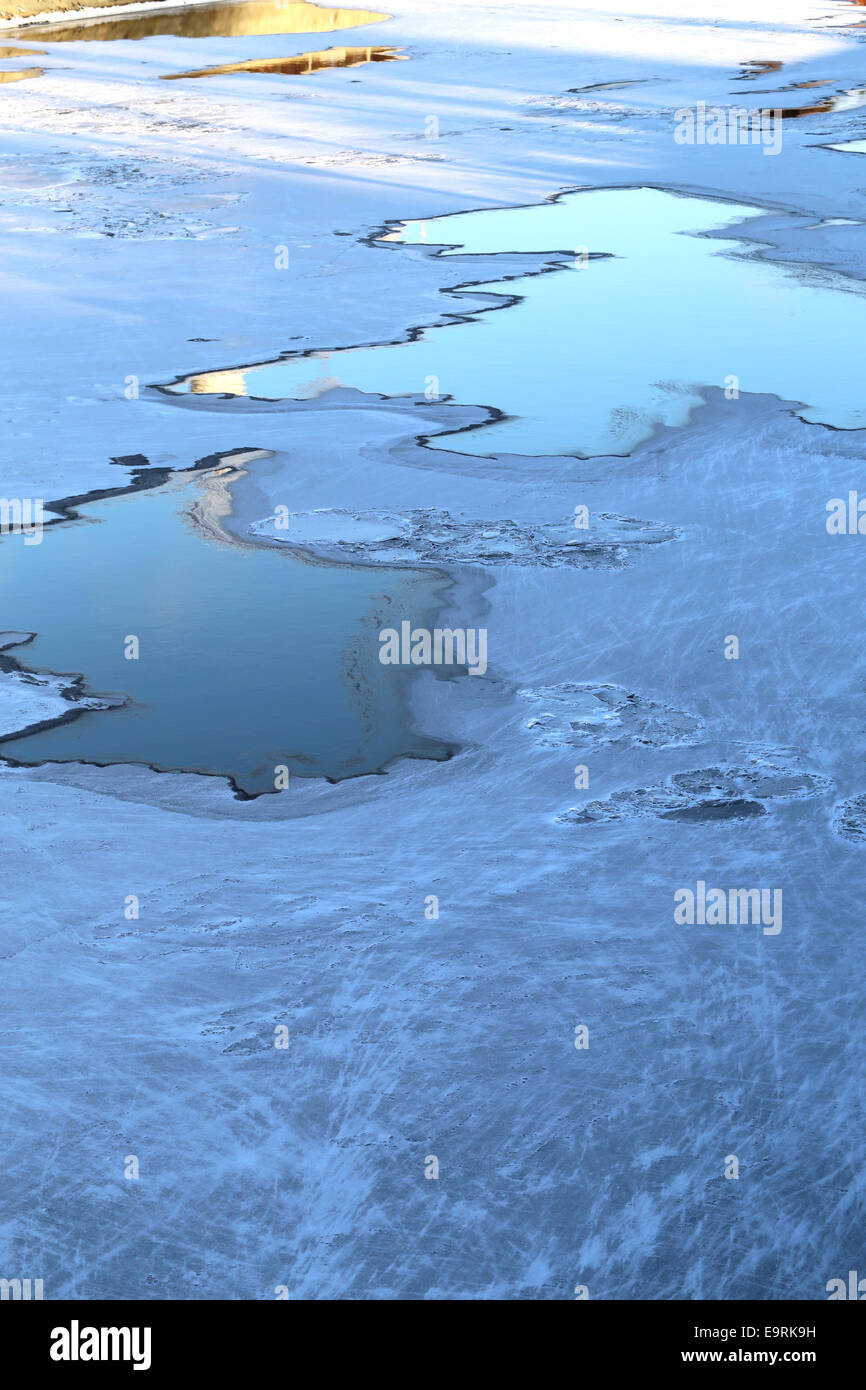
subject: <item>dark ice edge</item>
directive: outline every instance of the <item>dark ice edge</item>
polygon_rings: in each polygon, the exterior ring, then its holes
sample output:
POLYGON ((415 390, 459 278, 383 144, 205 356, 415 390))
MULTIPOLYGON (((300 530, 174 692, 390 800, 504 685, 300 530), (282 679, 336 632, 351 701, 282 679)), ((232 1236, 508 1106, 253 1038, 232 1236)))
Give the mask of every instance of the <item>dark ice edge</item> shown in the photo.
MULTIPOLYGON (((132 468, 132 480, 128 485, 73 495, 48 504, 47 510, 56 514, 45 527, 80 518, 77 506, 162 486, 176 472, 201 470, 221 466, 230 453, 252 451, 260 446, 245 446, 205 457, 187 469, 133 465, 133 458, 145 460, 143 455, 123 456, 111 459, 112 463, 132 468)), ((465 313, 444 311, 439 321, 410 327, 404 334, 390 340, 296 350, 278 354, 274 361, 376 347, 396 346, 417 340, 427 329, 478 321, 478 314, 511 307, 525 299, 525 295, 484 293, 479 288, 490 281, 468 281, 440 290, 445 295, 471 291, 478 297, 492 301, 488 306, 465 313)), ((497 208, 487 205, 427 219, 432 222, 445 217, 472 213, 526 209, 559 202, 562 198, 578 192, 651 189, 684 198, 700 198, 730 206, 751 206, 796 217, 810 216, 783 204, 765 200, 742 204, 731 195, 708 192, 693 185, 664 185, 633 182, 624 184, 574 186, 537 201, 497 208)), ((469 254, 454 258, 475 261, 479 255, 491 260, 501 256, 544 256, 557 258, 535 270, 500 277, 502 283, 553 272, 562 268, 562 258, 573 258, 573 249, 541 252, 521 252, 507 251, 469 254)), ((188 774, 226 778, 237 800, 248 801, 270 793, 246 793, 230 774, 162 767, 148 763, 119 764, 94 762, 78 759, 69 764, 103 767, 146 766, 158 773, 188 774)), ((460 403, 463 407, 487 412, 487 420, 435 435, 416 435, 416 445, 430 449, 432 440, 473 431, 495 421, 513 418, 498 407, 460 403)), ((415 219, 392 218, 360 239, 360 243, 383 250, 402 251, 407 244, 382 240, 391 231, 415 219)), ((43 721, 24 730, 0 736, 0 744, 76 719, 89 710, 73 709, 53 720, 43 721)), ((351 773, 341 778, 324 777, 331 785, 369 775, 385 775, 390 767, 403 758, 428 761, 424 754, 406 753, 389 760, 373 773, 351 773)), ((149 384, 146 389, 179 405, 178 395, 169 388, 186 380, 191 373, 184 373, 163 384, 149 384)), ((781 260, 783 264, 825 270, 866 286, 866 280, 820 263, 781 260)), ((49 675, 64 674, 29 668, 0 652, 0 670, 49 675)), ((774 244, 738 232, 735 239, 753 245, 752 258, 767 259, 759 248, 774 244)), ((449 251, 457 251, 460 244, 434 243, 423 248, 430 258, 441 258, 449 251)), ((28 764, 0 754, 0 761, 12 767, 46 767, 53 759, 28 764)), ((79 699, 85 694, 84 677, 77 674, 61 692, 76 691, 79 699)), ((735 222, 732 227, 694 234, 705 239, 722 239, 741 224, 735 222)), ((839 432, 856 432, 856 428, 835 426, 824 422, 802 422, 839 432)), ((444 743, 445 757, 433 761, 448 761, 460 751, 460 746, 444 743)), ((243 399, 283 405, 287 398, 247 397, 243 399)), ((402 399, 382 393, 361 393, 380 401, 402 399)), ((589 252, 589 259, 614 259, 613 253, 589 252)), ((561 455, 583 461, 594 456, 575 453, 561 455)), ((213 400, 237 400, 232 394, 216 395, 213 400)), ((632 450, 620 455, 604 455, 599 457, 631 457, 632 450)), ((795 405, 787 413, 802 419, 795 405)), ((453 395, 439 397, 444 404, 453 401, 453 395)), ((287 411, 302 403, 289 400, 287 411)), ((95 698, 111 698, 95 692, 87 692, 95 698)), ((441 453, 457 452, 432 446, 441 453)), ((479 456, 495 460, 497 454, 479 456)), ((233 368, 209 368, 212 372, 233 368)))
MULTIPOLYGON (((48 758, 32 762, 14 758, 2 751, 3 744, 74 721, 88 713, 100 713, 128 706, 133 700, 124 692, 100 692, 89 689, 84 674, 58 672, 26 665, 8 654, 8 649, 0 649, 0 672, 60 677, 68 682, 59 689, 59 694, 72 702, 72 707, 55 718, 41 721, 0 736, 0 763, 16 768, 35 768, 48 766, 145 767, 156 773, 213 777, 226 780, 237 801, 254 801, 261 796, 278 794, 276 790, 251 793, 242 788, 232 774, 203 768, 182 768, 137 761, 127 763, 80 758, 60 761, 48 758), (105 711, 75 707, 84 697, 106 701, 105 711)), ((91 503, 161 487, 175 474, 199 472, 226 466, 232 455, 255 451, 261 446, 236 446, 230 450, 205 456, 188 468, 176 469, 166 466, 142 466, 134 460, 146 460, 142 454, 111 458, 110 463, 132 468, 132 480, 126 485, 78 494, 44 504, 45 510, 56 514, 42 524, 44 529, 82 518, 77 508, 91 503)), ((368 776, 383 776, 398 763, 404 760, 447 762, 463 750, 461 745, 444 739, 435 739, 407 726, 406 737, 425 738, 440 745, 442 753, 411 751, 395 754, 370 771, 346 773, 340 777, 319 773, 293 775, 313 780, 319 778, 332 785, 368 776)), ((368 568, 351 561, 343 562, 302 555, 306 563, 368 568)), ((22 630, 21 639, 8 645, 16 648, 29 645, 38 634, 22 630)), ((273 550, 272 546, 258 539, 259 548, 273 550)), ((443 569, 442 577, 453 585, 453 578, 443 569)), ((390 567, 412 569, 411 564, 390 567)), ((429 573, 436 573, 429 567, 423 567, 429 573)))
MULTIPOLYGON (((439 293, 458 296, 468 294, 491 302, 467 312, 444 310, 438 320, 412 326, 394 338, 303 349, 288 349, 271 359, 274 364, 297 359, 413 343, 430 329, 479 321, 479 315, 514 306, 525 299, 526 295, 494 293, 483 289, 491 280, 461 282, 441 289, 439 293)), ((800 219, 813 216, 782 202, 766 199, 744 201, 740 195, 710 192, 695 185, 639 182, 616 184, 584 184, 563 189, 540 200, 498 207, 488 205, 439 214, 425 220, 432 223, 448 217, 526 209, 554 204, 576 193, 650 189, 680 198, 696 198, 728 206, 762 209, 764 215, 780 214, 800 219)), ((773 242, 746 233, 750 223, 746 220, 725 227, 690 234, 698 238, 712 240, 735 239, 751 248, 743 254, 729 253, 732 259, 752 259, 809 271, 822 271, 853 282, 866 292, 866 277, 858 277, 831 264, 768 256, 762 248, 776 249, 773 242)), ((451 251, 450 260, 473 262, 526 256, 551 258, 536 269, 500 276, 500 284, 561 271, 564 260, 574 259, 574 249, 520 252, 511 250, 459 254, 460 243, 432 243, 419 246, 413 243, 412 250, 422 249, 430 259, 444 258, 451 251)), ((415 444, 430 451, 465 458, 460 452, 442 447, 440 441, 516 417, 496 406, 459 402, 463 409, 486 412, 488 418, 455 429, 415 436, 415 444)), ((254 413, 255 403, 284 409, 287 414, 310 404, 306 399, 215 393, 204 398, 212 404, 203 408, 221 409, 217 402, 247 402, 254 407, 234 405, 235 414, 254 413)), ((409 244, 382 240, 392 231, 416 219, 394 217, 358 240, 363 245, 400 253, 409 244)), ((196 373, 185 372, 163 383, 149 383, 144 390, 185 409, 189 398, 171 390, 196 373)), ((630 458, 638 447, 619 453, 596 455, 570 451, 555 455, 515 455, 530 458, 563 457, 584 462, 594 458, 630 458)), ((807 424, 838 432, 857 432, 858 428, 804 420, 800 411, 809 407, 807 402, 793 402, 786 413, 807 424)), ((428 404, 408 394, 389 395, 378 392, 358 392, 369 401, 411 401, 418 407, 428 404)), ((237 370, 249 365, 235 362, 226 367, 207 367, 207 373, 237 370)), ((617 259, 614 252, 589 252, 589 260, 617 259)), ((454 396, 444 393, 436 403, 453 404, 454 396)), ((711 389, 712 382, 694 386, 699 393, 711 389)), ((475 455, 495 462, 500 453, 475 455)))

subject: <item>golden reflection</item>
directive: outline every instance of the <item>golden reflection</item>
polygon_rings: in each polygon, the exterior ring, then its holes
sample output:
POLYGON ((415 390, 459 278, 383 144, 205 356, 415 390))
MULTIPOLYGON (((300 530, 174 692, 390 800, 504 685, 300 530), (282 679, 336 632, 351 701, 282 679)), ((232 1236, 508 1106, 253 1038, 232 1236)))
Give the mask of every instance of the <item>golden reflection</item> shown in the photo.
POLYGON ((328 8, 303 0, 283 4, 275 0, 247 0, 243 3, 198 4, 185 9, 161 9, 157 12, 138 13, 127 16, 119 14, 110 19, 81 21, 72 24, 27 26, 27 34, 51 42, 84 41, 136 40, 160 35, 187 37, 227 37, 274 34, 317 33, 380 22, 392 17, 386 13, 360 9, 328 8))
POLYGON ((772 60, 749 60, 742 63, 740 76, 736 80, 749 80, 767 73, 780 70, 784 64, 780 61, 772 60))
POLYGON ((37 77, 42 76, 44 70, 38 67, 34 67, 12 71, 0 71, 0 84, 5 83, 10 83, 37 77))
POLYGON ((45 54, 46 50, 40 49, 31 49, 16 47, 4 47, 0 46, 0 59, 11 58, 21 56, 27 56, 45 54))
POLYGON ((202 77, 240 72, 293 75, 305 75, 324 69, 336 67, 355 67, 366 63, 406 59, 408 55, 393 48, 383 47, 334 47, 329 49, 312 52, 285 58, 257 59, 171 74, 163 75, 163 80, 171 80, 202 77))
POLYGON ((821 114, 831 112, 841 112, 856 109, 866 104, 866 88, 861 87, 849 90, 821 100, 813 104, 797 107, 789 107, 781 108, 779 113, 783 119, 791 119, 813 114, 821 114))
POLYGON ((244 372, 237 370, 225 370, 195 375, 189 379, 189 389, 192 394, 228 394, 238 396, 246 396, 246 386, 244 372))
MULTIPOLYGON (((79 9, 85 0, 52 0, 50 5, 44 0, 0 0, 0 19, 11 22, 19 22, 38 15, 44 11, 59 12, 79 9)), ((117 4, 130 3, 130 0, 87 0, 88 8, 97 8, 117 4)))

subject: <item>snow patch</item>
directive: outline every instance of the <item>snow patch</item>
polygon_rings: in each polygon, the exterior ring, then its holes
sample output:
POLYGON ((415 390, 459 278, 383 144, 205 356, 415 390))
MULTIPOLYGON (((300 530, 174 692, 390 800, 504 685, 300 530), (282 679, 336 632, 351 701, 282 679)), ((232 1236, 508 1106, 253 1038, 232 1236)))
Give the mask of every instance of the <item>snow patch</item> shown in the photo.
MULTIPOLYGON (((80 677, 13 669, 0 669, 0 739, 65 720, 78 711, 109 709, 122 702, 122 698, 77 695, 80 677)), ((34 638, 34 632, 0 632, 0 653, 16 646, 25 645, 34 638)))
POLYGON ((704 734, 704 723, 698 716, 676 710, 664 704, 630 692, 619 685, 566 682, 558 685, 522 690, 518 694, 541 708, 527 722, 525 727, 533 732, 544 746, 555 747, 613 742, 662 748, 689 745, 699 742, 704 734))
POLYGON ((609 567, 621 568, 632 562, 636 546, 666 543, 678 537, 677 528, 609 513, 594 515, 586 532, 577 536, 568 521, 521 525, 512 520, 480 521, 458 521, 446 511, 414 510, 402 515, 321 509, 289 515, 282 530, 280 518, 270 517, 250 524, 249 533, 329 557, 388 563, 470 563, 487 565, 609 567))
POLYGON ((832 827, 835 833, 841 837, 854 843, 866 843, 866 794, 859 794, 840 803, 834 808, 832 827))
POLYGON ((662 784, 615 792, 605 799, 590 802, 581 808, 573 808, 556 818, 559 823, 615 823, 643 817, 692 822, 707 822, 763 816, 768 813, 766 802, 802 800, 818 796, 830 789, 832 782, 816 773, 803 771, 793 764, 758 753, 751 756, 744 766, 712 766, 673 774, 662 784))

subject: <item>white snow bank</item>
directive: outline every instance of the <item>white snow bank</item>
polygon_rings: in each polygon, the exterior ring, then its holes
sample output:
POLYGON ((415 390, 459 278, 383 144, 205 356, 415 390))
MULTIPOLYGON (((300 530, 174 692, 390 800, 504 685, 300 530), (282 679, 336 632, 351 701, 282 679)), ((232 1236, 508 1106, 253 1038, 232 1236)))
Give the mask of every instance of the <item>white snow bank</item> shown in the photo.
MULTIPOLYGON (((93 696, 77 697, 77 676, 19 670, 0 671, 0 738, 22 733, 69 717, 71 713, 83 709, 108 709, 117 701, 93 696)), ((20 632, 0 632, 0 653, 27 644, 35 634, 20 632)))

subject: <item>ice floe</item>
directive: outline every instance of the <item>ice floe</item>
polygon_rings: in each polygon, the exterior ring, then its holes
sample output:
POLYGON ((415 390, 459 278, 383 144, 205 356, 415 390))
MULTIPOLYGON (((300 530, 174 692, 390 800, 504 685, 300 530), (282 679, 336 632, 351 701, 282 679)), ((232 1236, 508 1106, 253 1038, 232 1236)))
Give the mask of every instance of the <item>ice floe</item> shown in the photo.
POLYGON ((583 568, 602 566, 622 567, 630 562, 641 545, 658 545, 674 540, 678 529, 659 523, 605 513, 591 517, 587 530, 576 533, 570 521, 522 525, 512 520, 482 521, 459 521, 445 511, 415 509, 403 515, 368 514, 325 508, 308 512, 278 514, 249 525, 251 534, 324 555, 378 562, 455 563, 546 567, 571 564, 583 568))
POLYGON ((673 774, 661 784, 614 792, 606 798, 589 802, 582 807, 572 808, 556 818, 561 824, 614 823, 644 817, 691 822, 708 822, 745 819, 768 814, 767 802, 802 800, 820 796, 830 789, 832 783, 820 774, 803 770, 794 763, 754 752, 743 765, 710 766, 673 774))
POLYGON ((689 745, 699 742, 704 734, 704 721, 698 716, 673 709, 665 704, 639 695, 612 684, 565 682, 559 685, 522 690, 520 695, 539 707, 524 726, 534 733, 542 744, 551 747, 619 742, 662 748, 689 745))

